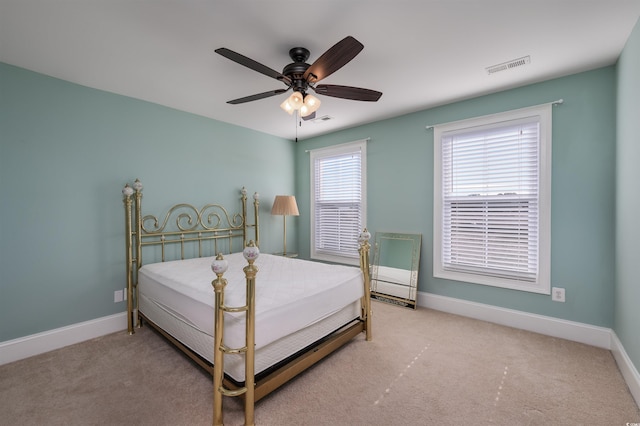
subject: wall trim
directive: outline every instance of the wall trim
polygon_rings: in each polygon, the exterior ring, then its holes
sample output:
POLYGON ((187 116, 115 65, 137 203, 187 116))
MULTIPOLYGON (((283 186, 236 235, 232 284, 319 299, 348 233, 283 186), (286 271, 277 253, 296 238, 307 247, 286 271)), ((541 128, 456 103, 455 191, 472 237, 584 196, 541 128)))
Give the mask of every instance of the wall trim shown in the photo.
POLYGON ((424 307, 516 328, 586 344, 610 350, 612 345, 612 329, 576 322, 504 308, 423 292, 418 292, 418 305, 424 307))
POLYGON ((70 345, 127 329, 127 316, 126 312, 120 313, 75 324, 3 342, 0 342, 0 365, 6 364, 15 361, 33 356, 64 347, 70 345))
POLYGON ((628 387, 638 406, 640 407, 640 374, 629 357, 615 332, 612 331, 612 346, 611 350, 623 377, 628 386, 628 387))

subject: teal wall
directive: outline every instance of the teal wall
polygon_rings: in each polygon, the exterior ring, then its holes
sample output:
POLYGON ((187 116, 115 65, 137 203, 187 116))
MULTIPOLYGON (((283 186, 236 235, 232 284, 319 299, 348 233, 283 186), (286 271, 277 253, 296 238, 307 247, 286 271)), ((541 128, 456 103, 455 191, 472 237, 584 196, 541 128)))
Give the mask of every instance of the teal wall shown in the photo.
POLYGON ((183 200, 199 205, 214 200, 229 204, 237 203, 236 185, 261 192, 262 251, 277 251, 281 248, 282 220, 268 214, 274 194, 296 192, 301 215, 290 222, 287 247, 309 257, 309 149, 371 137, 368 147, 368 228, 374 231, 423 233, 419 291, 607 327, 613 327, 636 366, 640 366, 638 265, 640 233, 636 224, 640 195, 638 191, 640 150, 638 142, 640 100, 640 31, 637 25, 617 65, 460 102, 317 137, 296 143, 156 105, 75 85, 0 63, 0 342, 123 311, 124 304, 113 304, 113 292, 125 286, 123 213, 120 190, 124 183, 138 177, 145 183, 145 211, 156 212, 183 200), (552 302, 549 296, 436 279, 432 275, 433 132, 425 126, 554 101, 563 98, 564 104, 553 108, 552 285, 566 288, 567 303, 552 302))
POLYGON ((640 78, 640 21, 629 38, 617 65, 618 77, 618 87, 617 158, 616 237, 616 265, 615 332, 637 369, 640 369, 640 340, 639 336, 640 316, 640 230, 638 223, 640 213, 640 78))
MULTIPOLYGON (((243 185, 252 193, 257 190, 261 195, 261 246, 266 251, 282 250, 282 219, 269 214, 273 197, 279 193, 294 193, 294 142, 172 109, 76 85, 0 63, 0 342, 120 312, 126 309, 124 303, 113 304, 114 291, 125 287, 124 254, 124 214, 121 192, 123 184, 138 177, 145 186, 143 204, 145 212, 159 214, 175 203, 188 202, 200 207, 209 202, 219 202, 239 208, 239 190, 243 185)), ((295 247, 295 230, 287 232, 292 238, 291 247, 295 247)))
POLYGON ((460 102, 354 128, 297 143, 296 162, 296 191, 300 207, 298 251, 306 258, 309 254, 309 155, 306 150, 370 137, 367 154, 368 229, 372 231, 419 233, 423 234, 419 282, 419 291, 606 327, 613 327, 614 293, 614 243, 616 75, 614 66, 460 102), (426 130, 425 126, 550 102, 563 98, 565 103, 553 108, 552 229, 552 285, 566 288, 566 303, 553 302, 550 296, 433 278, 432 271, 433 211, 433 130, 426 130))

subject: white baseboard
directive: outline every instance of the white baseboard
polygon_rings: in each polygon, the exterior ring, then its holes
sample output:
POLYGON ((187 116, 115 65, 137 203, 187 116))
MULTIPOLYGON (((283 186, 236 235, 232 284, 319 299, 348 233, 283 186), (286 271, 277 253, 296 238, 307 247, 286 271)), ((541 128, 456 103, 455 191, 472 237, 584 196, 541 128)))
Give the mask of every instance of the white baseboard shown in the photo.
POLYGON ((424 307, 473 318, 507 326, 565 339, 611 350, 612 338, 612 329, 550 317, 473 302, 422 292, 418 292, 418 305, 424 307))
POLYGON ((640 374, 631 361, 615 332, 612 332, 612 346, 611 350, 623 377, 628 385, 630 391, 639 407, 640 405, 640 374))
POLYGON ((127 329, 127 314, 124 312, 116 314, 32 335, 4 342, 0 342, 0 365, 5 364, 77 343, 127 329))

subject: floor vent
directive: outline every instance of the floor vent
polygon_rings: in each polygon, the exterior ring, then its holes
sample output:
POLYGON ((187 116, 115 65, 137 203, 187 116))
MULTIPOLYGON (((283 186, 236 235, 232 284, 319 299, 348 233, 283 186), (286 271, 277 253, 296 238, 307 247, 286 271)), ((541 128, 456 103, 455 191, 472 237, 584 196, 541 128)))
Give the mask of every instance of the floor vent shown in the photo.
POLYGON ((530 63, 530 56, 526 56, 521 58, 516 59, 503 63, 492 66, 486 68, 488 74, 490 75, 499 72, 504 71, 518 67, 526 65, 530 63))

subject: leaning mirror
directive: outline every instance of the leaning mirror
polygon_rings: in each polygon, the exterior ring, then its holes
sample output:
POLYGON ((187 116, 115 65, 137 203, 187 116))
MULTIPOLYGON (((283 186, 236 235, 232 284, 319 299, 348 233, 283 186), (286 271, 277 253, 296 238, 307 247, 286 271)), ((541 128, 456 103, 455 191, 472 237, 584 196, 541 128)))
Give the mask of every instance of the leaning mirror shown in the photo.
POLYGON ((374 252, 371 279, 371 296, 379 300, 416 309, 419 262, 420 258, 421 234, 413 234, 376 232, 374 239, 374 252))

